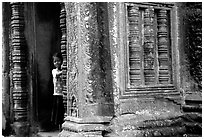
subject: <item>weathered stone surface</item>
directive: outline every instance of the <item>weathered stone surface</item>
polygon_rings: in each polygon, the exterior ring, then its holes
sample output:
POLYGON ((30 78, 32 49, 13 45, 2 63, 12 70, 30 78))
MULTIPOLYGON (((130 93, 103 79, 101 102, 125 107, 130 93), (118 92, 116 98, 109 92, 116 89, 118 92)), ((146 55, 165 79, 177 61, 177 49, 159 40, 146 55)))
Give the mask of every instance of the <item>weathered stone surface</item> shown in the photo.
POLYGON ((148 117, 144 115, 134 114, 127 114, 117 117, 113 118, 108 128, 107 129, 107 134, 111 133, 110 134, 110 136, 170 136, 174 134, 177 135, 181 136, 181 134, 185 133, 185 128, 183 125, 183 119, 180 117, 167 117, 164 119, 159 119, 159 116, 158 118, 148 117), (172 133, 175 132, 177 133, 172 133))
POLYGON ((159 98, 131 98, 133 99, 128 99, 120 100, 121 109, 120 114, 131 113, 133 113, 143 115, 147 118, 148 117, 151 119, 165 118, 169 117, 173 117, 177 116, 182 115, 180 108, 181 106, 177 104, 172 101, 167 100, 169 99, 159 98))
POLYGON ((126 114, 116 117, 114 117, 111 121, 109 126, 105 132, 104 136, 113 137, 119 136, 126 137, 143 137, 147 136, 151 137, 156 136, 160 136, 164 137, 167 136, 171 137, 176 136, 197 136, 202 135, 202 116, 198 114, 184 114, 179 116, 162 118, 159 119, 159 116, 157 119, 144 116, 145 115, 133 114, 126 114))

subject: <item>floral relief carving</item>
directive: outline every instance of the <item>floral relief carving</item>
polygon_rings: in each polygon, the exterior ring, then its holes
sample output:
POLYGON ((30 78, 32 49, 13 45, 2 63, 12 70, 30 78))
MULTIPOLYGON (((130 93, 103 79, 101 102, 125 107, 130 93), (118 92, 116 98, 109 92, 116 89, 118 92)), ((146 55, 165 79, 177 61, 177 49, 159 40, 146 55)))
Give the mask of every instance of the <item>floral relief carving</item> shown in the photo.
POLYGON ((101 68, 100 70, 99 61, 100 57, 99 56, 99 45, 98 32, 97 13, 96 3, 81 3, 80 10, 80 19, 81 27, 80 25, 81 35, 81 46, 80 48, 82 49, 83 67, 85 83, 83 85, 83 92, 86 92, 86 102, 89 103, 96 103, 99 98, 100 98, 102 91, 101 92, 100 76, 101 68))
MULTIPOLYGON (((78 74, 79 76, 78 67, 78 52, 77 37, 77 29, 78 25, 77 18, 77 6, 75 3, 69 2, 70 3, 65 3, 66 17, 66 22, 70 24, 67 24, 67 63, 67 70, 68 74, 67 81, 67 88, 68 96, 67 94, 68 100, 68 114, 69 116, 73 115, 72 113, 72 109, 71 109, 73 105, 71 100, 73 95, 76 97, 78 96, 77 92, 78 80, 78 74)), ((78 103, 77 101, 73 102, 75 103, 76 108, 78 108, 78 103)))

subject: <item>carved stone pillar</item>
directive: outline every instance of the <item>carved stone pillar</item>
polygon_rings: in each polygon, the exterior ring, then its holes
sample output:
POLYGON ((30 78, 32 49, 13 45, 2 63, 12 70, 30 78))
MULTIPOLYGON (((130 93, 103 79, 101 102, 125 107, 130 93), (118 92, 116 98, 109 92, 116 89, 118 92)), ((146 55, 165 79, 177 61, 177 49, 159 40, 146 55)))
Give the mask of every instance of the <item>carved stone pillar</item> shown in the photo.
POLYGON ((169 71, 170 69, 169 64, 170 66, 169 51, 168 33, 167 18, 167 10, 160 10, 158 14, 158 46, 158 52, 159 70, 159 83, 162 84, 166 83, 166 84, 170 83, 170 75, 169 71))
POLYGON ((130 55, 129 58, 130 70, 129 68, 130 83, 128 83, 132 86, 137 85, 141 85, 142 83, 142 79, 141 81, 142 76, 141 65, 141 53, 142 49, 140 45, 140 41, 139 22, 139 7, 135 6, 131 6, 129 10, 128 10, 129 32, 129 51, 130 55))
POLYGON ((155 62, 155 47, 154 32, 153 28, 154 16, 154 11, 153 7, 148 7, 150 8, 145 9, 144 14, 144 76, 145 84, 148 85, 152 85, 156 84, 156 80, 155 67, 156 69, 155 62))
POLYGON ((67 39, 66 22, 66 15, 65 6, 63 2, 61 3, 60 4, 61 8, 60 15, 60 21, 61 37, 61 44, 60 42, 62 57, 63 55, 63 62, 62 66, 63 74, 63 80, 64 84, 63 89, 64 98, 63 99, 65 111, 65 116, 67 116, 67 47, 66 49, 67 39))
POLYGON ((12 13, 11 22, 11 45, 12 49, 11 54, 11 63, 12 63, 11 67, 12 71, 12 100, 13 105, 12 107, 14 119, 14 130, 16 135, 19 136, 28 136, 29 131, 28 114, 28 96, 27 83, 27 79, 26 62, 27 64, 26 55, 26 43, 24 35, 24 7, 23 3, 15 2, 9 4, 11 4, 12 13))
POLYGON ((111 91, 107 89, 108 84, 105 84, 108 79, 107 72, 105 72, 109 70, 104 68, 109 66, 105 61, 103 56, 107 54, 106 49, 105 40, 107 40, 107 34, 104 35, 102 32, 106 32, 106 23, 102 20, 105 20, 104 15, 107 14, 104 9, 106 6, 100 3, 74 3, 70 2, 65 4, 66 13, 67 33, 67 68, 68 74, 67 78, 68 108, 68 115, 65 119, 65 121, 62 126, 63 130, 58 136, 102 136, 102 131, 106 130, 106 125, 110 120, 113 114, 113 108, 112 99, 110 99, 110 93, 111 91))

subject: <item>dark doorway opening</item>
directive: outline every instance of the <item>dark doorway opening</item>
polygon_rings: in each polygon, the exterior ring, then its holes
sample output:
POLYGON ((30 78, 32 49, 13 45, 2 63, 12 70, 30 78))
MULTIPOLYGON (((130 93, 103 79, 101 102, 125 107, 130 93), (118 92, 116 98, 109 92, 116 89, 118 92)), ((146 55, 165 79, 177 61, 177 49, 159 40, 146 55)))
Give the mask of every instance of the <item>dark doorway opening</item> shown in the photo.
POLYGON ((52 107, 53 93, 53 89, 52 76, 51 72, 53 68, 52 59, 52 57, 53 53, 61 51, 60 50, 60 41, 61 35, 60 26, 60 22, 59 17, 60 19, 60 4, 55 2, 51 3, 41 2, 37 2, 39 3, 35 3, 35 16, 36 46, 35 50, 36 72, 36 87, 37 85, 36 92, 36 100, 34 100, 36 109, 36 118, 39 124, 40 130, 47 131, 48 131, 54 128, 53 127, 50 121, 52 107))

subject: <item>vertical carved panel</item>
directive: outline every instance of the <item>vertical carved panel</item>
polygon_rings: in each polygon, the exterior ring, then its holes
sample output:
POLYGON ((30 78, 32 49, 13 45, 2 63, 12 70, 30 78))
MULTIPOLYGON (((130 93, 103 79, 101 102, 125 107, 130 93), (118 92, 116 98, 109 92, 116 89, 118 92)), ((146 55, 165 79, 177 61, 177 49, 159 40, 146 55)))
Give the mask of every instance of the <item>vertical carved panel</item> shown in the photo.
POLYGON ((65 117, 67 113, 67 52, 66 48, 67 38, 66 38, 67 36, 66 31, 67 33, 66 28, 66 15, 65 6, 63 2, 60 3, 61 8, 60 15, 60 21, 61 37, 61 51, 63 58, 62 71, 63 69, 63 76, 62 74, 64 84, 63 88, 63 92, 64 96, 63 100, 65 112, 65 117))
MULTIPOLYGON (((78 31, 77 29, 78 25, 77 16, 78 6, 77 4, 72 2, 67 2, 69 3, 63 3, 65 4, 66 16, 66 23, 68 23, 70 24, 66 24, 67 37, 67 70, 68 74, 67 81, 67 93, 68 98, 67 102, 68 106, 68 110, 67 115, 72 116, 72 108, 73 104, 72 103, 72 96, 76 96, 74 97, 78 98, 78 93, 77 95, 78 89, 78 78, 79 74, 78 63, 78 52, 79 50, 77 44, 77 35, 78 31)), ((78 102, 76 98, 75 101, 76 108, 78 108, 78 102)), ((78 116, 77 114, 76 116, 78 116)))
POLYGON ((83 70, 84 76, 83 74, 84 79, 83 88, 83 92, 86 92, 85 99, 86 103, 88 104, 92 103, 96 103, 101 99, 103 92, 102 94, 101 77, 101 69, 99 59, 100 61, 99 48, 100 48, 98 35, 97 11, 97 7, 96 3, 92 2, 89 3, 87 2, 83 3, 80 3, 80 40, 82 53, 81 53, 83 65, 83 70))
POLYGON ((11 4, 12 11, 11 24, 11 41, 12 53, 11 51, 12 57, 12 61, 13 65, 12 70, 13 68, 12 79, 13 88, 12 92, 13 102, 13 107, 14 121, 27 121, 28 109, 28 104, 27 99, 28 101, 27 81, 26 62, 26 44, 24 34, 24 7, 23 3, 19 3, 15 2, 11 4))
MULTIPOLYGON (((84 76, 83 76, 85 80, 84 79, 83 87, 83 91, 86 92, 85 97, 85 102, 90 103, 95 103, 95 100, 96 96, 94 93, 93 87, 91 86, 94 86, 96 82, 93 82, 93 76, 91 75, 92 65, 93 60, 96 60, 92 58, 92 54, 94 50, 92 45, 90 47, 90 43, 94 37, 93 35, 92 37, 92 33, 95 33, 96 30, 91 26, 94 24, 93 18, 98 15, 96 15, 96 14, 92 16, 93 13, 95 9, 93 9, 94 7, 95 6, 90 3, 80 3, 80 35, 79 33, 81 40, 81 48, 83 52, 81 53, 83 61, 83 66, 84 76), (89 30, 91 30, 94 32, 89 32, 89 30)), ((92 44, 93 46, 94 44, 95 42, 93 40, 92 44)))
POLYGON ((136 85, 140 85, 142 83, 141 80, 141 47, 140 43, 139 28, 139 7, 135 6, 129 6, 128 9, 128 14, 129 32, 128 38, 129 44, 129 64, 130 72, 129 70, 130 81, 130 85, 132 86, 136 85))
POLYGON ((154 11, 153 7, 149 7, 148 9, 145 9, 144 14, 144 74, 145 84, 147 85, 151 85, 155 84, 155 51, 154 30, 153 26, 154 16, 154 11))
POLYGON ((165 10, 160 10, 158 14, 158 54, 159 70, 159 83, 162 84, 166 84, 170 82, 169 69, 169 64, 168 47, 168 37, 167 20, 167 11, 165 10))

